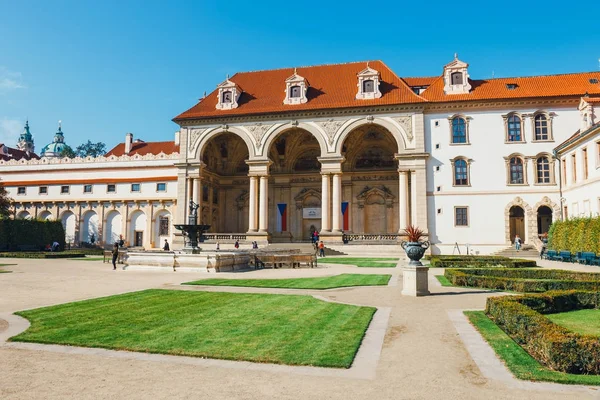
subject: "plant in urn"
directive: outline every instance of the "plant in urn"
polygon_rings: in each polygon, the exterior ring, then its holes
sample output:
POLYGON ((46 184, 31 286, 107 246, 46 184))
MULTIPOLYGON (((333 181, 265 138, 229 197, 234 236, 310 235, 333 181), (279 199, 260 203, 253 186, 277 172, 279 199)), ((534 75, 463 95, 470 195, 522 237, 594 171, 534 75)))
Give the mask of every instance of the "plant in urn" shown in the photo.
POLYGON ((425 251, 429 248, 430 244, 429 241, 420 242, 420 239, 425 236, 424 231, 412 225, 410 225, 405 228, 405 232, 408 237, 408 241, 403 241, 401 244, 402 247, 411 261, 410 261, 409 265, 418 266, 422 266, 422 263, 420 261, 424 255, 425 251))

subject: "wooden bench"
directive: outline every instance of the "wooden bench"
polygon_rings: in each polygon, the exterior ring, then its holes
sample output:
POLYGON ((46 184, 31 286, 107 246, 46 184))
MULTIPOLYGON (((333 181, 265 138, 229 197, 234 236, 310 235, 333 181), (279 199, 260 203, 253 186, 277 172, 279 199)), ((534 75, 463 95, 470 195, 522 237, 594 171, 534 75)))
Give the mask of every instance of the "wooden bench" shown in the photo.
POLYGON ((571 253, 570 251, 562 250, 559 253, 557 258, 561 261, 566 262, 573 262, 573 258, 571 253))
POLYGON ((581 264, 590 265, 600 265, 600 260, 594 252, 577 252, 576 259, 577 262, 581 264))
POLYGON ((544 253, 542 257, 543 259, 552 260, 557 260, 558 258, 558 252, 555 250, 548 250, 548 251, 544 253))
MULTIPOLYGON (((104 250, 103 257, 103 263, 112 263, 112 250, 104 250)), ((127 255, 127 251, 119 249, 117 261, 118 264, 124 264, 124 259, 127 255)))

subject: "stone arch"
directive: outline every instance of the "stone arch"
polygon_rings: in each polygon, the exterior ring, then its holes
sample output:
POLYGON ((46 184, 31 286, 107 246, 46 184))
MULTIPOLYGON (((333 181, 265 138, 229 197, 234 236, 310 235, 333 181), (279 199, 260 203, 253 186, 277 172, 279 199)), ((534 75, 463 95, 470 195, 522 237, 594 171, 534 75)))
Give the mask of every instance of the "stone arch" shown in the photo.
MULTIPOLYGON (((555 221, 560 220, 561 214, 560 206, 556 203, 551 200, 548 196, 544 196, 533 208, 533 212, 535 215, 535 233, 540 234, 539 217, 540 208, 545 207, 549 208, 552 212, 551 217, 551 222, 555 221)), ((535 243, 538 248, 542 245, 541 241, 536 234, 535 239, 535 243)), ((546 232, 540 232, 543 233, 548 233, 546 232)))
POLYGON ((114 209, 109 211, 106 217, 105 228, 104 230, 105 234, 104 242, 108 245, 111 245, 118 241, 123 233, 122 230, 122 216, 120 212, 114 209))
MULTIPOLYGON (((222 134, 228 133, 232 133, 241 138, 245 143, 248 149, 249 155, 249 159, 253 159, 256 158, 256 149, 247 131, 239 127, 221 126, 204 131, 197 140, 198 144, 192 144, 192 150, 196 150, 188 158, 192 158, 200 161, 205 147, 211 139, 222 134)), ((190 139, 190 134, 187 138, 190 139)))
POLYGON ((270 148, 273 142, 277 137, 286 132, 293 129, 301 129, 310 133, 318 142, 321 152, 321 156, 325 156, 328 151, 324 133, 314 123, 297 122, 292 124, 279 124, 270 129, 266 134, 261 146, 259 147, 259 151, 257 152, 257 156, 262 156, 267 157, 270 148))
POLYGON ((131 246, 143 246, 143 243, 145 243, 147 234, 146 230, 147 224, 147 217, 145 213, 139 209, 135 209, 130 215, 130 220, 128 236, 128 240, 131 246), (141 231, 141 241, 140 238, 140 233, 141 231))
POLYGON ((17 215, 17 219, 26 219, 31 220, 32 218, 31 214, 28 211, 24 210, 22 211, 20 211, 17 215))
POLYGON ((393 232, 394 219, 390 217, 395 197, 388 188, 384 186, 378 187, 372 187, 366 186, 356 198, 359 211, 362 215, 363 227, 363 233, 389 233, 393 232))
POLYGON ((93 235, 94 243, 99 242, 99 231, 100 225, 98 215, 94 210, 88 210, 83 214, 80 229, 80 242, 84 242, 91 243, 93 235))
POLYGON ((42 211, 38 214, 38 219, 44 221, 52 220, 53 218, 52 214, 50 211, 46 210, 42 211))
POLYGON ((378 125, 389 131, 394 138, 397 144, 397 154, 408 148, 407 143, 412 141, 412 136, 407 133, 404 127, 399 124, 385 118, 369 117, 357 119, 343 125, 340 130, 336 133, 333 145, 334 154, 341 155, 343 145, 348 135, 358 128, 359 128, 365 125, 378 125))
POLYGON ((68 243, 72 243, 75 241, 78 221, 76 214, 69 210, 65 210, 60 214, 59 218, 63 225, 65 233, 65 241, 68 243))
POLYGON ((524 213, 525 236, 526 237, 522 238, 523 243, 532 242, 533 232, 536 226, 534 219, 534 214, 531 206, 527 203, 520 197, 517 197, 509 203, 507 205, 505 208, 505 241, 507 245, 511 245, 512 242, 510 224, 510 211, 513 206, 517 206, 523 209, 524 213))
POLYGON ((161 208, 154 213, 153 218, 154 222, 153 226, 154 228, 152 234, 152 242, 154 243, 154 247, 162 248, 165 238, 170 242, 172 235, 173 224, 171 212, 165 208, 161 208), (165 232, 161 232, 161 219, 166 217, 168 218, 168 225, 166 235, 165 232))

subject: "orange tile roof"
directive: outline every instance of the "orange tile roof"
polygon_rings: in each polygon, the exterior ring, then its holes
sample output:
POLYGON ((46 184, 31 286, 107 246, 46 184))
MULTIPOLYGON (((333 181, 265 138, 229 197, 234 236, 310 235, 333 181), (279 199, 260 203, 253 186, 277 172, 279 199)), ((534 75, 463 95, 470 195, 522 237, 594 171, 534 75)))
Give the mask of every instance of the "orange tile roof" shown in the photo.
POLYGON ((584 98, 584 99, 587 103, 594 104, 600 104, 600 97, 595 97, 597 98, 584 98))
POLYGON ((593 125, 587 129, 582 132, 580 131, 582 130, 577 130, 574 134, 557 146, 556 146, 554 150, 558 152, 571 143, 575 141, 580 137, 584 136, 593 131, 599 128, 600 128, 600 122, 593 125))
MULTIPOLYGON (((27 160, 36 159, 41 159, 38 155, 34 153, 30 153, 13 148, 6 146, 3 147, 7 150, 7 154, 0 153, 0 160, 8 161, 13 160, 19 160, 23 159, 27 160)), ((0 146, 1 148, 1 143, 0 146)))
MULTIPOLYGON (((161 153, 161 152, 168 155, 179 152, 179 145, 176 145, 174 141, 158 142, 145 142, 141 141, 137 142, 132 142, 132 149, 129 155, 136 155, 134 154, 145 155, 150 154, 157 155, 161 153)), ((121 156, 125 154, 125 143, 120 143, 104 155, 107 157, 112 155, 121 156)))
POLYGON ((448 95, 444 94, 444 81, 442 75, 420 96, 432 102, 472 101, 477 100, 491 100, 570 96, 581 96, 586 93, 593 94, 600 94, 600 84, 589 82, 594 78, 600 80, 600 72, 590 72, 588 73, 578 73, 555 75, 524 77, 502 78, 483 80, 470 80, 472 87, 470 93, 448 95), (506 84, 517 84, 516 88, 511 90, 507 88, 506 84))
POLYGON ((428 86, 436 80, 440 76, 433 76, 431 77, 405 77, 401 78, 411 87, 416 86, 428 86))
POLYGON ((308 102, 303 104, 295 105, 286 105, 282 103, 285 97, 285 80, 294 74, 294 69, 290 68, 251 72, 237 73, 229 79, 238 85, 243 91, 238 102, 239 107, 231 110, 217 110, 217 89, 194 106, 173 119, 177 121, 188 119, 257 114, 291 112, 306 110, 328 109, 414 103, 424 103, 423 99, 414 93, 409 86, 381 61, 370 61, 369 66, 380 73, 382 98, 367 100, 356 100, 358 78, 357 74, 367 67, 367 62, 361 62, 303 67, 297 68, 297 74, 303 77, 309 82, 310 86, 307 92, 308 102))

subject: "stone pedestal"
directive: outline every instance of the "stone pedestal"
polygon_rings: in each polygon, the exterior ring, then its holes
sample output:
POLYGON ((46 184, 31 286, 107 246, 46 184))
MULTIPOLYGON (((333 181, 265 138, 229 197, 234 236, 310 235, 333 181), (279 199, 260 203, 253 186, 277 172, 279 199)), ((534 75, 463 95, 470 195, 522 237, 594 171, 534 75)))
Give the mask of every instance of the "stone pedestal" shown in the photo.
POLYGON ((430 294, 428 287, 428 267, 410 265, 402 268, 403 276, 403 288, 401 294, 408 296, 425 296, 430 294))

